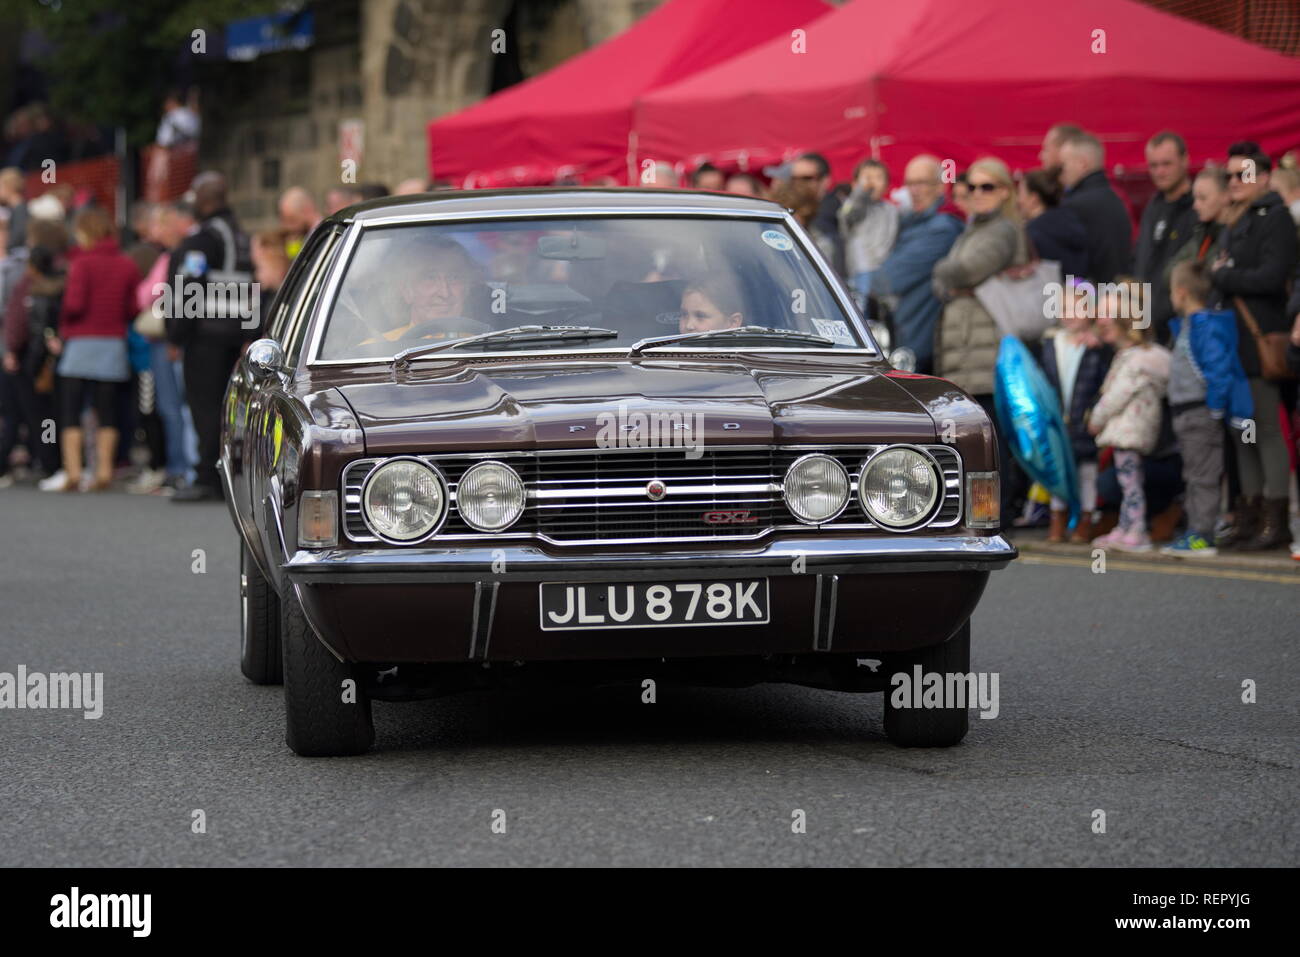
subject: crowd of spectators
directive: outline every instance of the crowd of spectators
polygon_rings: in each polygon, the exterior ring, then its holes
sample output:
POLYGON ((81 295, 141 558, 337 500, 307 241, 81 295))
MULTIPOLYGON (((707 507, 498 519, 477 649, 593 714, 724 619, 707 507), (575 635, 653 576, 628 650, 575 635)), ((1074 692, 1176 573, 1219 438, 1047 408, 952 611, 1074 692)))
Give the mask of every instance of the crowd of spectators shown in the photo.
MULTIPOLYGON (((996 157, 984 157, 962 170, 934 155, 920 154, 907 161, 898 186, 886 164, 871 156, 858 163, 849 182, 836 184, 824 156, 810 152, 768 172, 770 183, 705 164, 695 170, 691 186, 765 196, 788 207, 891 344, 895 362, 960 384, 995 417, 996 364, 1003 335, 1017 334, 1036 350, 1059 399, 1076 460, 1083 510, 1072 532, 1067 527, 1067 503, 1028 485, 1002 441, 1004 511, 1022 525, 1048 525, 1050 541, 1094 542, 1121 550, 1147 551, 1156 543, 1179 558, 1212 555, 1222 548, 1264 552, 1290 545, 1297 426, 1296 374, 1300 367, 1300 284, 1297 280, 1300 170, 1279 166, 1253 142, 1241 141, 1193 175, 1185 141, 1173 130, 1152 135, 1144 150, 1153 192, 1135 228, 1123 199, 1107 177, 1105 149, 1100 139, 1074 124, 1060 123, 1045 132, 1037 168, 1014 174, 996 157), (1059 323, 1027 335, 991 310, 980 288, 1003 277, 1026 278, 1043 261, 1059 264, 1059 284, 1043 289, 1042 302, 1057 294, 1059 323)), ((654 175, 675 186, 674 171, 654 175)))
MULTIPOLYGON (((278 196, 276 227, 248 236, 237 222, 228 200, 226 179, 218 172, 201 173, 184 197, 169 203, 138 202, 130 211, 129 224, 120 237, 109 215, 88 195, 61 183, 28 200, 23 167, 0 169, 0 311, 4 324, 3 366, 0 370, 0 489, 13 485, 15 471, 50 492, 93 492, 121 485, 129 492, 165 496, 178 503, 214 500, 222 495, 216 470, 222 397, 231 368, 262 325, 261 311, 270 303, 311 230, 327 215, 349 205, 391 195, 383 183, 344 184, 326 193, 324 215, 311 191, 294 185, 278 196), (176 281, 206 284, 219 279, 255 287, 258 314, 245 321, 189 321, 175 309, 154 309, 161 289, 176 281)), ((157 140, 173 148, 193 142, 200 131, 196 114, 176 94, 167 96, 157 140)), ((394 196, 450 188, 445 183, 408 178, 391 191, 394 196)))
MULTIPOLYGON (((956 382, 994 415, 998 348, 1009 331, 1028 341, 1057 392, 1076 461, 1084 513, 1070 533, 1065 506, 1019 476, 1002 434, 1004 514, 1021 524, 1047 524, 1050 541, 1092 541, 1123 550, 1144 551, 1159 541, 1179 557, 1212 554, 1219 548, 1270 550, 1290 545, 1290 500, 1293 494, 1295 373, 1300 361, 1300 284, 1296 284, 1300 172, 1279 167, 1251 141, 1234 144, 1227 156, 1192 174, 1184 140, 1171 130, 1155 134, 1145 146, 1153 193, 1136 228, 1106 173, 1104 145, 1090 132, 1064 122, 1045 132, 1038 168, 1015 173, 997 157, 983 157, 962 170, 934 154, 915 155, 898 170, 868 156, 838 185, 824 156, 809 151, 761 176, 702 164, 687 177, 666 163, 651 170, 650 183, 771 198, 787 207, 856 296, 899 365, 956 382), (1059 264, 1059 322, 1026 335, 980 292, 998 279, 1026 280, 1044 262, 1059 264)), ((278 228, 247 237, 234 218, 221 174, 203 173, 182 201, 137 205, 121 238, 104 212, 54 190, 27 201, 21 164, 0 174, 0 308, 5 330, 0 396, 0 487, 10 484, 17 464, 49 491, 103 490, 133 474, 127 490, 195 502, 221 497, 215 469, 222 394, 231 368, 258 326, 151 321, 156 288, 174 276, 205 283, 217 272, 256 280, 265 306, 310 232, 329 214, 365 200, 450 188, 439 181, 340 184, 319 197, 296 185, 278 197, 278 228), (48 440, 50 422, 57 423, 58 448, 48 440), (132 469, 131 447, 146 463, 132 469)), ((198 135, 197 117, 176 97, 165 108, 159 131, 179 145, 198 135)))

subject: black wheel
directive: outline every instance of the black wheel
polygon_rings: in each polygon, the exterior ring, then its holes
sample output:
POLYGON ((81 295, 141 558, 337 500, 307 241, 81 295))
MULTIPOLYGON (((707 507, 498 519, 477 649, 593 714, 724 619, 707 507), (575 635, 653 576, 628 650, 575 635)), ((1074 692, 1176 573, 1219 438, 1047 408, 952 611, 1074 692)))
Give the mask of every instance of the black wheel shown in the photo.
POLYGON ((374 739, 370 698, 362 686, 356 670, 349 664, 339 661, 319 639, 309 624, 296 597, 291 593, 280 602, 280 633, 283 650, 283 672, 286 708, 287 744, 301 756, 336 756, 360 754, 369 749, 374 739))
MULTIPOLYGON (((966 703, 959 707, 895 707, 892 701, 895 689, 892 683, 884 691, 884 729, 890 741, 899 747, 948 747, 960 743, 967 733, 969 724, 966 703)), ((936 673, 945 676, 950 673, 968 674, 970 655, 970 624, 969 620, 945 643, 915 651, 892 656, 889 661, 891 676, 902 672, 913 678, 915 666, 920 665, 922 675, 936 673)))
POLYGON ((280 602, 277 594, 258 568, 246 544, 241 543, 240 582, 241 654, 241 669, 246 678, 255 684, 273 685, 282 683, 282 658, 280 638, 280 602))

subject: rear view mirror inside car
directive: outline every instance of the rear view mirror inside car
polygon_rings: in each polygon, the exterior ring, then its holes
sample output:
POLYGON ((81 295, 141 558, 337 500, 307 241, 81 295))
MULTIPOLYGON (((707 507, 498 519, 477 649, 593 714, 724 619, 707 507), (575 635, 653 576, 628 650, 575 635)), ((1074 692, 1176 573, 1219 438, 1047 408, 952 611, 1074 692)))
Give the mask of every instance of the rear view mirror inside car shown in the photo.
POLYGON ((575 230, 564 234, 543 236, 538 239, 536 250, 539 258, 548 260, 587 261, 604 259, 606 255, 606 245, 603 239, 575 230))

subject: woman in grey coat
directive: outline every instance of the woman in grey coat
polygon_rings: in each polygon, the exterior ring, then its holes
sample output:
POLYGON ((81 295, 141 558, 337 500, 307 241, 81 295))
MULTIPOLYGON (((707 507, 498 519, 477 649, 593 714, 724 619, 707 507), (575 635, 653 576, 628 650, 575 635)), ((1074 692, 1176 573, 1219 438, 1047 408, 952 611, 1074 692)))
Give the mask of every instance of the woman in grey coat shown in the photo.
POLYGON ((945 303, 936 335, 936 374, 953 382, 982 401, 993 394, 995 365, 1001 335, 993 318, 974 295, 974 287, 1010 267, 1025 264, 1029 259, 1026 239, 1016 211, 1015 192, 1009 170, 999 159, 987 158, 975 162, 967 172, 971 188, 972 218, 947 254, 933 268, 932 281, 936 295, 945 303))
POLYGON ((948 254, 935 265, 931 280, 936 295, 944 305, 936 333, 935 354, 935 374, 956 384, 976 398, 995 424, 999 449, 1003 518, 1007 522, 1017 482, 1009 449, 997 420, 993 396, 996 364, 1001 333, 994 319, 974 295, 975 286, 1008 268, 1029 262, 1028 244, 1017 214, 1013 181, 1006 165, 996 158, 984 158, 974 163, 967 172, 970 188, 971 218, 962 234, 955 241, 948 254))

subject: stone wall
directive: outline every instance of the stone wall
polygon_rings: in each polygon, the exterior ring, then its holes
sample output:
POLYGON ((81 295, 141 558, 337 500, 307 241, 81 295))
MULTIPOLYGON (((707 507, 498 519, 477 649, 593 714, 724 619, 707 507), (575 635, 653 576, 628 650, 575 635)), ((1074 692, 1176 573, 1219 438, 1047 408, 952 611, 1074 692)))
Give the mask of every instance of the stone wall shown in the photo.
POLYGON ((229 178, 235 212, 248 229, 274 225, 276 197, 287 186, 301 183, 320 195, 339 178, 338 133, 340 121, 360 117, 364 108, 358 26, 360 3, 326 4, 317 14, 317 40, 309 50, 263 56, 251 62, 215 64, 201 75, 201 108, 205 126, 201 143, 201 165, 223 171, 229 178))
POLYGON ((363 6, 362 35, 362 79, 364 95, 365 141, 364 178, 394 183, 404 178, 427 175, 425 127, 431 118, 456 109, 481 97, 487 91, 491 67, 491 31, 503 23, 511 0, 368 0, 363 6))

